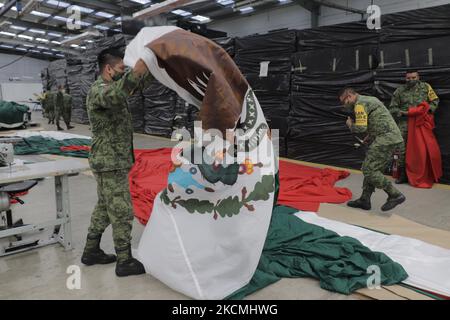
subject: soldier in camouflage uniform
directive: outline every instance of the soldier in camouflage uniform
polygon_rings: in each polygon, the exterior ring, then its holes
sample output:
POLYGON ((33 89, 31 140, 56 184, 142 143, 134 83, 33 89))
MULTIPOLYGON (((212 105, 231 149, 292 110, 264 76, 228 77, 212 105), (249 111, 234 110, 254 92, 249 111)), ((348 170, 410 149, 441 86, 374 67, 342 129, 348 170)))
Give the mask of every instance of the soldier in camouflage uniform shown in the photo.
POLYGON ((364 175, 363 190, 361 197, 357 200, 348 202, 348 206, 367 210, 371 210, 371 197, 376 188, 384 190, 388 195, 387 202, 381 207, 382 211, 387 211, 392 209, 406 200, 405 196, 398 190, 393 185, 383 174, 385 169, 391 161, 394 151, 398 149, 404 149, 404 143, 399 129, 387 108, 375 97, 360 95, 350 88, 346 88, 341 91, 339 95, 340 101, 348 108, 353 108, 355 115, 355 122, 349 116, 347 120, 347 125, 354 134, 366 134, 365 141, 372 141, 369 148, 362 166, 362 171, 364 175))
POLYGON ((48 124, 54 124, 55 118, 55 112, 56 96, 56 92, 53 90, 51 90, 47 92, 46 99, 46 112, 45 112, 48 119, 48 124))
POLYGON ((57 128, 59 131, 64 130, 60 126, 59 122, 61 117, 62 117, 65 123, 68 130, 75 128, 70 125, 71 118, 72 100, 71 96, 66 93, 65 87, 61 85, 58 92, 56 96, 55 111, 55 116, 57 128))
POLYGON ((125 73, 125 67, 123 63, 123 54, 115 49, 108 49, 99 54, 98 59, 101 75, 91 88, 87 100, 87 110, 93 135, 92 146, 89 159, 90 167, 94 173, 97 184, 98 202, 93 212, 87 238, 86 246, 81 260, 85 265, 106 264, 117 261, 116 268, 116 276, 122 276, 135 275, 145 273, 144 266, 131 255, 131 233, 133 218, 133 212, 128 179, 128 173, 134 162, 133 145, 133 128, 127 103, 127 99, 137 87, 152 78, 144 62, 140 60, 133 69, 125 73), (105 254, 100 248, 101 236, 109 224, 112 224, 114 245, 117 256, 105 254))
MULTIPOLYGON (((414 107, 425 101, 429 103, 430 107, 430 112, 434 113, 438 107, 439 99, 435 92, 428 83, 420 81, 419 73, 415 70, 411 70, 406 73, 406 84, 402 85, 394 92, 389 109, 392 115, 396 121, 401 131, 406 146, 407 146, 408 130, 408 111, 410 107, 414 107)), ((404 165, 401 169, 400 176, 396 181, 396 183, 404 183, 408 181, 406 173, 406 168, 404 165)), ((405 152, 402 152, 400 157, 405 164, 405 152)))

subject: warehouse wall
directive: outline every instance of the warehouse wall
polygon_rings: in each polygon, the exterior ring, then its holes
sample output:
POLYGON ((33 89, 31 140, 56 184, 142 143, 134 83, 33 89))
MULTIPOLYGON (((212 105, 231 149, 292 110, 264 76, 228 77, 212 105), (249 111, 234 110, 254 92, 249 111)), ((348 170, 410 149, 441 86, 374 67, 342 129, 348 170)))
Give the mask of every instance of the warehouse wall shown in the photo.
MULTIPOLYGON (((311 24, 310 12, 297 5, 285 5, 277 9, 259 14, 249 15, 228 20, 213 22, 208 25, 213 29, 223 31, 229 33, 229 36, 243 36, 258 33, 265 33, 270 30, 283 28, 298 29, 305 29, 310 28, 311 24)), ((441 5, 449 4, 450 0, 374 0, 373 2, 381 7, 382 14, 386 14, 441 5)), ((354 14, 331 8, 322 7, 319 22, 320 27, 321 26, 361 20, 360 14, 354 14)), ((365 11, 372 1, 370 0, 331 0, 332 2, 347 6, 363 10, 365 11)))
MULTIPOLYGON (((20 77, 20 82, 27 83, 41 83, 41 73, 42 69, 47 68, 49 63, 48 61, 25 57, 9 66, 4 68, 0 69, 0 83, 9 82, 11 78, 16 77, 20 77)), ((19 58, 19 55, 13 55, 0 53, 0 67, 6 65, 19 58)))

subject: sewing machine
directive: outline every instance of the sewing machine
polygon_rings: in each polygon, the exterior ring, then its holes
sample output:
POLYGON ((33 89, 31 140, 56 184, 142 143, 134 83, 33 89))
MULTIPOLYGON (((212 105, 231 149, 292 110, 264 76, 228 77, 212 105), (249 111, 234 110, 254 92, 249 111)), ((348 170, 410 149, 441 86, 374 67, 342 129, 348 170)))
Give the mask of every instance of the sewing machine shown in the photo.
POLYGON ((72 246, 71 223, 68 180, 70 176, 74 176, 81 172, 89 170, 89 166, 76 160, 64 160, 40 162, 29 164, 24 164, 18 159, 14 159, 13 144, 23 140, 19 137, 0 137, 0 257, 11 254, 59 242, 66 250, 70 250, 72 246), (38 181, 47 177, 55 177, 56 219, 36 224, 24 224, 22 219, 13 222, 11 203, 25 204, 19 197, 37 185, 38 181), (41 233, 48 229, 52 230, 51 235, 43 240, 41 233))

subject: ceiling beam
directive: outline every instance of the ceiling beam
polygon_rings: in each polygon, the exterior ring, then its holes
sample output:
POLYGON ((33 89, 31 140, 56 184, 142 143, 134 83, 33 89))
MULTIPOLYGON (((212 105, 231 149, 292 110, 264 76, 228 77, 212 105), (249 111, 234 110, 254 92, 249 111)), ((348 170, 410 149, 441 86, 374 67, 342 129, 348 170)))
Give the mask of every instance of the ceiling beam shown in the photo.
POLYGON ((0 37, 0 42, 5 43, 11 44, 12 45, 16 45, 33 44, 37 49, 37 46, 44 46, 49 48, 49 50, 53 49, 66 53, 70 54, 77 55, 81 54, 81 52, 74 50, 66 48, 59 47, 45 43, 42 43, 28 42, 2 37, 0 37))
POLYGON ((109 11, 111 11, 116 14, 120 14, 122 10, 123 7, 120 6, 110 2, 110 1, 89 0, 74 0, 70 1, 72 4, 76 4, 92 9, 98 9, 96 10, 103 9, 109 11))
POLYGON ((360 14, 365 16, 366 12, 362 10, 350 7, 344 5, 340 5, 326 0, 313 0, 313 2, 319 5, 336 9, 349 12, 360 14))
POLYGON ((11 8, 15 6, 16 2, 15 0, 11 1, 10 1, 3 6, 0 10, 0 17, 4 16, 11 8))
POLYGON ((79 32, 78 31, 70 30, 66 28, 65 29, 47 24, 35 23, 36 22, 27 21, 22 19, 18 19, 10 17, 6 18, 15 25, 16 25, 28 28, 40 29, 57 32, 62 33, 78 34, 79 32))

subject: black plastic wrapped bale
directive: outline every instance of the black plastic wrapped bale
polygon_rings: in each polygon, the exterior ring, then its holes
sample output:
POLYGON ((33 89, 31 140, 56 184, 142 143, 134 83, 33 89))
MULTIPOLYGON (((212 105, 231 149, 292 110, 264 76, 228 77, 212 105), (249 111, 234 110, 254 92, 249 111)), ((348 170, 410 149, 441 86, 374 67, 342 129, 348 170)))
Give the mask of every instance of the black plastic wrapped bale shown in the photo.
POLYGON ((49 81, 48 68, 44 68, 41 72, 41 79, 44 91, 49 89, 49 81))
POLYGON ((276 55, 266 54, 267 55, 249 56, 245 55, 241 56, 235 56, 235 61, 241 72, 245 74, 252 73, 256 73, 260 74, 263 64, 268 63, 268 67, 267 74, 278 73, 287 73, 291 71, 292 67, 292 63, 290 54, 286 54, 285 56, 280 56, 276 55))
POLYGON ((224 38, 220 38, 212 39, 212 40, 219 45, 232 57, 234 57, 235 53, 235 39, 230 37, 222 37, 224 38))
POLYGON ((313 73, 315 74, 301 73, 297 72, 292 75, 291 90, 293 93, 297 93, 311 95, 319 98, 321 97, 338 100, 338 92, 345 87, 352 87, 361 94, 373 95, 373 84, 375 80, 374 76, 377 72, 367 71, 361 71, 357 72, 325 73, 313 73))
POLYGON ((379 41, 379 32, 367 28, 366 21, 361 21, 357 22, 353 22, 329 26, 324 26, 316 28, 297 31, 297 35, 298 49, 300 52, 320 49, 341 47, 346 48, 356 46, 377 45, 379 41))
POLYGON ((265 77, 260 77, 259 74, 246 74, 245 76, 251 87, 257 97, 260 104, 265 115, 268 120, 275 116, 288 117, 289 114, 290 104, 289 94, 290 90, 290 80, 291 76, 289 72, 285 74, 270 74, 265 77))
POLYGON ((428 39, 434 37, 448 36, 450 33, 450 4, 439 6, 401 12, 382 16, 382 40, 385 42, 392 42, 419 39, 428 39))
POLYGON ((143 91, 144 101, 144 131, 146 134, 170 137, 172 132, 173 121, 175 117, 175 112, 177 100, 177 96, 175 92, 169 89, 155 80, 154 82, 143 91))
POLYGON ((57 90, 60 85, 64 85, 64 87, 67 83, 67 75, 66 71, 67 65, 67 61, 64 59, 58 59, 60 60, 56 60, 49 63, 48 72, 49 78, 49 82, 48 84, 51 90, 57 90))
POLYGON ((336 99, 327 99, 313 95, 313 96, 294 94, 292 96, 291 111, 289 119, 288 154, 289 158, 311 162, 354 168, 359 168, 364 157, 364 149, 355 149, 355 143, 358 142, 349 130, 345 123, 347 116, 342 107, 336 99))
POLYGON ((138 90, 136 90, 132 96, 131 96, 127 99, 128 105, 129 110, 132 116, 132 125, 133 123, 134 132, 140 133, 144 133, 144 98, 142 94, 142 91, 138 90))
POLYGON ((450 36, 442 37, 426 39, 384 43, 380 45, 380 69, 393 68, 406 68, 411 67, 418 68, 450 65, 450 53, 448 49, 450 41, 450 36))
POLYGON ((266 34, 248 36, 235 39, 235 49, 236 55, 259 56, 263 56, 269 54, 273 56, 286 54, 296 52, 296 30, 282 30, 284 31, 270 32, 266 34))
POLYGON ((269 93, 284 94, 286 93, 289 94, 290 88, 291 72, 283 74, 270 74, 265 77, 262 77, 257 74, 246 74, 244 75, 248 82, 254 92, 260 92, 269 93))
POLYGON ((345 48, 330 48, 293 53, 292 60, 294 71, 303 73, 332 72, 355 72, 363 70, 369 70, 376 69, 379 63, 379 51, 377 46, 356 46, 345 48))

